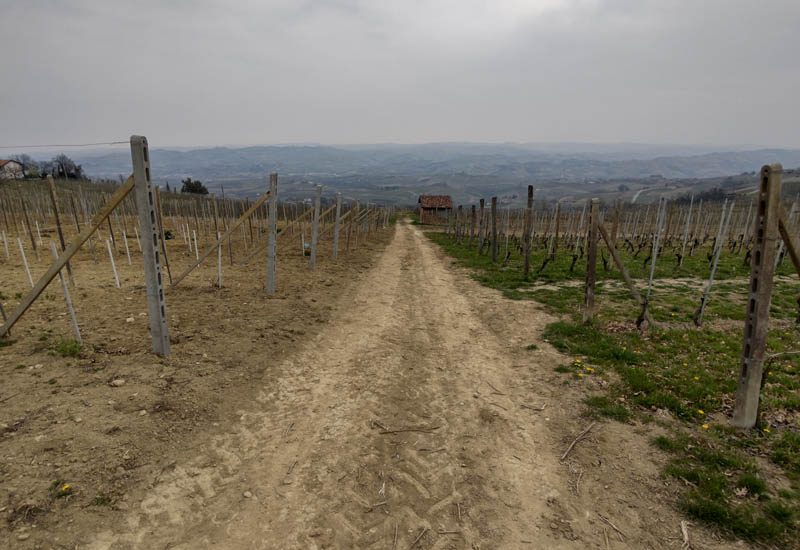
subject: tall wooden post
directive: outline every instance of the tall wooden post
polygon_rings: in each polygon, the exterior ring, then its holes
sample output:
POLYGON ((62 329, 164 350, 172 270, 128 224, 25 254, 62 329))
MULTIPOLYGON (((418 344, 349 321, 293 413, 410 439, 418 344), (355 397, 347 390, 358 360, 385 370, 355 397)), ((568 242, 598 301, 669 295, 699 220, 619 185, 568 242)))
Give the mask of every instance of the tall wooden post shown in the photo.
POLYGON ((751 271, 749 291, 745 322, 741 367, 732 420, 734 426, 742 428, 752 428, 757 421, 760 393, 762 381, 771 296, 775 266, 776 243, 779 237, 778 230, 780 203, 782 166, 778 163, 761 168, 757 211, 754 222, 755 234, 751 263, 751 271))
POLYGON ((585 283, 584 314, 584 322, 591 322, 593 318, 595 299, 596 266, 597 254, 598 232, 599 204, 599 199, 593 198, 591 202, 589 217, 587 267, 585 283))
POLYGON ((479 254, 482 250, 483 246, 483 237, 485 229, 485 199, 481 198, 479 202, 479 216, 478 239, 478 246, 479 254))
POLYGON ((318 242, 321 201, 322 185, 316 185, 316 194, 314 204, 314 210, 312 227, 311 248, 309 260, 309 268, 314 269, 316 265, 317 248, 318 242))
POLYGON ((146 138, 142 136, 131 136, 130 141, 133 167, 134 189, 139 218, 139 223, 142 233, 142 240, 145 280, 152 347, 154 353, 167 357, 170 352, 170 343, 166 312, 159 250, 160 232, 158 217, 155 206, 154 192, 150 177, 149 152, 146 138))
MULTIPOLYGON (((47 177, 50 196, 60 243, 62 251, 66 249, 66 245, 63 232, 60 218, 60 214, 58 209, 55 185, 54 181, 51 175, 48 175, 47 177)), ((66 267, 70 281, 74 284, 73 275, 70 262, 67 262, 66 267)))
POLYGON ((498 244, 497 221, 497 196, 491 198, 492 234, 491 241, 491 258, 493 263, 496 263, 498 258, 498 244))
POLYGON ((527 278, 529 274, 530 268, 531 239, 532 229, 532 211, 534 190, 532 185, 529 185, 528 188, 526 209, 524 214, 523 235, 524 273, 524 277, 527 278))
POLYGON ((456 212, 455 225, 455 239, 458 244, 462 243, 463 233, 462 229, 463 221, 463 205, 459 205, 456 212))
POLYGON ((267 294, 271 295, 276 292, 276 273, 277 251, 277 210, 278 194, 277 196, 278 176, 276 172, 270 175, 270 196, 268 204, 269 220, 268 231, 266 289, 267 294))
POLYGON ((470 231, 469 244, 472 245, 474 241, 476 225, 476 205, 472 204, 471 208, 470 231))
POLYGON ((341 223, 341 213, 342 197, 341 193, 336 193, 336 203, 335 216, 333 236, 333 245, 332 256, 335 260, 338 256, 339 240, 340 227, 341 223))

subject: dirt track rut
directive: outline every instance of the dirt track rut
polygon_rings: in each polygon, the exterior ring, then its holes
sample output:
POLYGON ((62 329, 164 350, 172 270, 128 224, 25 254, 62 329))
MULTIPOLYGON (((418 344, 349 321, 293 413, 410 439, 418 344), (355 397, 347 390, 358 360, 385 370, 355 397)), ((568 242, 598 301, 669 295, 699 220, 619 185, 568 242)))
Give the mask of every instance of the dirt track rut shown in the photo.
POLYGON ((222 435, 197 446, 193 457, 171 464, 146 492, 140 506, 130 511, 124 523, 97 534, 89 548, 408 548, 415 540, 418 548, 582 548, 580 542, 559 536, 544 524, 550 503, 567 487, 553 450, 544 448, 543 421, 503 389, 514 374, 514 357, 504 342, 488 329, 475 310, 474 301, 427 240, 414 226, 402 224, 376 267, 351 294, 344 296, 334 319, 295 356, 279 359, 278 376, 264 380, 257 402, 242 403, 239 422, 222 435))

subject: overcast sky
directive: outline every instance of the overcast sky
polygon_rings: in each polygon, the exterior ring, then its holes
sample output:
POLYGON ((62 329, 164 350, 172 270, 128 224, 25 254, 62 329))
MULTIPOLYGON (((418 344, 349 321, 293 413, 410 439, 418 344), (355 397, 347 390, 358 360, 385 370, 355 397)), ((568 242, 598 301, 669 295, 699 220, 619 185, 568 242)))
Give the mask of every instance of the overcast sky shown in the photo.
POLYGON ((299 142, 343 143, 461 141, 555 142, 559 141, 736 144, 800 147, 800 0, 401 0, 393 1, 365 0, 136 0, 0 0, 0 104, 2 108, 0 144, 69 143, 123 139, 136 132, 148 136, 151 146, 290 143, 299 142))

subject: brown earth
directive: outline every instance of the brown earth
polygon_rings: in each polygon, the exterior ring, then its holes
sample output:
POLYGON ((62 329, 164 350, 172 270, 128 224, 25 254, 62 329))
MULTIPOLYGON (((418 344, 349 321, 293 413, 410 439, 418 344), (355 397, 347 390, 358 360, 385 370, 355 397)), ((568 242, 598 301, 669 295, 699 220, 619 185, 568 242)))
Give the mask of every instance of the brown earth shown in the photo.
MULTIPOLYGON (((582 417, 581 399, 600 381, 567 381, 552 368, 569 360, 541 340, 541 331, 552 319, 534 302, 510 301, 470 280, 414 227, 402 222, 372 268, 364 270, 383 243, 373 243, 349 264, 326 263, 309 275, 299 257, 282 277, 281 299, 266 299, 256 288, 262 269, 239 275, 229 291, 191 285, 169 296, 171 325, 178 340, 170 359, 157 359, 146 352, 146 319, 138 317, 141 289, 89 291, 95 312, 78 312, 92 327, 91 339, 105 344, 73 361, 35 351, 37 335, 57 317, 60 304, 55 298, 22 326, 18 343, 3 349, 3 397, 21 392, 3 404, 8 431, 0 443, 7 529, 0 533, 3 547, 35 548, 481 548, 681 548, 681 518, 673 506, 678 486, 658 474, 665 458, 648 443, 657 427, 599 422, 562 464, 559 457, 590 421, 582 417), (48 497, 48 484, 56 479, 73 484, 75 495, 56 499, 48 497), (114 379, 127 380, 120 388, 107 385, 114 379)), ((689 525, 692 548, 744 548, 696 525, 689 525)))

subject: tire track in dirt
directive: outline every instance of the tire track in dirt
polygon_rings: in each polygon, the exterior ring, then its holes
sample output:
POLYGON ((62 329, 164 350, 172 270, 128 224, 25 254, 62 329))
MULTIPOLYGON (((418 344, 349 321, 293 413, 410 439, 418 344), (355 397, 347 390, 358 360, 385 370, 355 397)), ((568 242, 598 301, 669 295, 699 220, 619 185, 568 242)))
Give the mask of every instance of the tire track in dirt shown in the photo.
POLYGON ((343 297, 338 315, 300 353, 280 361, 278 376, 266 380, 256 403, 243 403, 239 422, 225 434, 195 446, 195 455, 177 462, 146 490, 139 508, 128 513, 125 524, 98 533, 88 548, 408 548, 416 539, 418 548, 582 548, 578 534, 564 539, 543 525, 566 482, 552 450, 544 447, 544 428, 504 389, 515 358, 502 341, 485 326, 428 241, 414 227, 402 223, 380 261, 354 292, 343 297), (381 434, 410 427, 421 430, 381 434))

